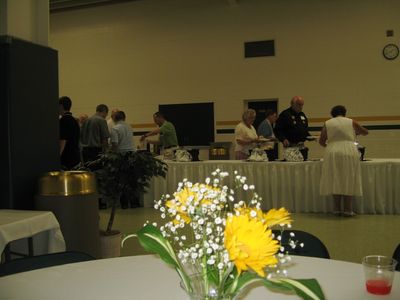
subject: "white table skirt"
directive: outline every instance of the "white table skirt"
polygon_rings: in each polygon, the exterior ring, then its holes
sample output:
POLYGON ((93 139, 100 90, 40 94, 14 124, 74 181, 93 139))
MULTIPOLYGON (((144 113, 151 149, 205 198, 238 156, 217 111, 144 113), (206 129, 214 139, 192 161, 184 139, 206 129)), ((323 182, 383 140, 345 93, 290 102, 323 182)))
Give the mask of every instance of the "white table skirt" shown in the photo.
MULTIPOLYGON (((180 287, 178 274, 158 258, 151 255, 144 255, 91 261, 54 267, 16 274, 0 278, 0 299, 15 300, 19 299, 42 300, 68 300, 72 299, 89 300, 116 299, 120 300, 129 299, 145 300, 152 299, 174 300, 189 299, 180 287)), ((293 256, 293 264, 288 268, 289 276, 293 278, 317 278, 328 300, 360 300, 377 299, 377 297, 366 293, 362 265, 334 260, 293 256)), ((244 298, 248 300, 255 299, 268 299, 281 300, 298 299, 298 296, 273 293, 261 286, 250 290, 244 298)), ((396 272, 391 294, 382 298, 389 300, 400 299, 400 273, 396 272)))
MULTIPOLYGON (((59 223, 52 212, 46 211, 9 210, 0 210, 0 255, 8 243, 19 240, 24 238, 33 237, 34 251, 34 255, 65 251, 65 242, 61 232, 59 223)), ((24 247, 22 246, 17 246, 18 250, 24 247)))
MULTIPOLYGON (((144 196, 144 207, 152 207, 155 199, 160 199, 161 195, 176 191, 178 183, 185 178, 193 182, 204 182, 205 178, 210 176, 213 171, 218 168, 231 174, 236 170, 242 175, 247 176, 249 184, 254 184, 258 193, 263 199, 263 209, 284 206, 292 212, 330 212, 332 205, 332 198, 319 196, 319 185, 322 161, 294 162, 248 162, 231 160, 227 161, 210 161, 179 163, 181 162, 168 162, 168 172, 166 178, 153 178, 149 192, 144 196)), ((362 170, 363 197, 357 197, 354 206, 356 212, 362 214, 400 214, 400 159, 376 159, 369 161, 361 162, 362 170)), ((233 175, 228 185, 232 186, 233 175)))

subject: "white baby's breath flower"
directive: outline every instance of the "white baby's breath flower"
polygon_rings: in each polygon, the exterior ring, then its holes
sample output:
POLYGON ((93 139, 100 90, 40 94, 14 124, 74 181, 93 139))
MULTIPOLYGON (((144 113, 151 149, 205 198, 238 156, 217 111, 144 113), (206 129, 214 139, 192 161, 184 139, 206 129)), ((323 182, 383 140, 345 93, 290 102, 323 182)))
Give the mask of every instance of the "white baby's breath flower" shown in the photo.
POLYGON ((294 232, 290 232, 290 236, 293 237, 295 236, 295 233, 294 232))
POLYGON ((244 184, 243 186, 243 190, 248 190, 248 188, 249 188, 247 184, 244 184))
POLYGON ((215 263, 215 259, 214 258, 210 258, 207 260, 207 264, 210 265, 216 264, 215 263))
POLYGON ((215 224, 221 224, 222 223, 222 219, 219 217, 218 216, 215 220, 215 224))
POLYGON ((217 266, 219 270, 222 270, 224 268, 224 264, 223 263, 219 263, 217 266))
POLYGON ((253 210, 250 211, 250 215, 253 219, 254 218, 257 216, 257 212, 253 210))
POLYGON ((250 190, 254 190, 255 188, 255 186, 254 185, 250 185, 249 188, 250 190))

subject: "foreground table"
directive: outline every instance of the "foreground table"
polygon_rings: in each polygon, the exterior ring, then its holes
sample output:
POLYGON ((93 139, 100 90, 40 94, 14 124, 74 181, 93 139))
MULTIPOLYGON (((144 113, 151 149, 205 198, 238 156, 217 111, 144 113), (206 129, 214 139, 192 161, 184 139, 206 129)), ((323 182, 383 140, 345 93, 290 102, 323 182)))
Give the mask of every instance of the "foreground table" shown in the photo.
POLYGON ((46 211, 9 210, 0 210, 0 253, 2 253, 5 247, 11 242, 26 238, 34 237, 33 242, 34 254, 41 254, 65 251, 65 244, 63 236, 61 232, 59 223, 52 212, 46 211))
MULTIPOLYGON (((254 184, 258 193, 263 199, 263 210, 284 206, 292 212, 308 212, 325 213, 331 211, 332 201, 331 197, 322 197, 319 193, 319 185, 322 161, 292 162, 249 162, 233 160, 222 161, 215 161, 187 162, 168 162, 168 172, 166 178, 156 178, 152 180, 152 184, 144 199, 144 207, 152 207, 154 199, 159 199, 164 194, 171 194, 176 190, 178 183, 185 178, 193 182, 204 182, 205 178, 211 176, 211 172, 218 168, 232 174, 236 170, 242 175, 247 177, 249 184, 254 184)), ((365 161, 361 163, 363 189, 363 197, 357 198, 354 204, 355 211, 360 214, 400 214, 400 170, 400 159, 376 159, 369 161, 365 161)), ((229 186, 233 186, 233 175, 228 182, 229 186)))
MULTIPOLYGON (((105 299, 159 299, 170 300, 189 299, 179 285, 180 280, 176 272, 165 264, 157 257, 150 255, 145 255, 101 260, 72 264, 26 272, 0 278, 0 299, 14 300, 19 299, 42 300, 52 299, 65 300, 76 299, 85 300, 94 299, 98 300, 105 299)), ((376 299, 378 298, 367 293, 365 289, 362 266, 358 264, 332 260, 294 256, 292 264, 288 269, 290 276, 294 278, 317 278, 327 299, 347 300, 376 299)), ((298 299, 297 296, 273 293, 262 287, 257 287, 252 289, 245 295, 244 299, 268 299, 281 300, 298 299)), ((400 273, 396 272, 391 295, 379 298, 386 299, 400 299, 400 273)))

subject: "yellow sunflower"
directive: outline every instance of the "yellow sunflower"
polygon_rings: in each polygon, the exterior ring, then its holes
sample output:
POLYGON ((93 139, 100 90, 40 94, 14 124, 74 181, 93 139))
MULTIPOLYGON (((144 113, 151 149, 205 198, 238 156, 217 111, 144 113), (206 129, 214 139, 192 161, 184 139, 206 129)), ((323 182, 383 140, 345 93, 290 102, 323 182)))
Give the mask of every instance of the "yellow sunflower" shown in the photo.
POLYGON ((290 213, 284 208, 283 207, 279 209, 271 209, 266 213, 264 214, 264 218, 267 226, 271 228, 271 227, 275 225, 282 224, 288 225, 291 224, 292 220, 290 217, 290 213))
POLYGON ((262 220, 264 218, 264 214, 262 210, 260 209, 248 207, 245 204, 243 207, 239 207, 235 209, 235 211, 239 212, 240 215, 246 215, 251 216, 251 212, 254 211, 256 214, 252 217, 256 217, 260 220, 262 220))
POLYGON ((271 237, 271 231, 262 221, 257 218, 251 218, 247 215, 241 215, 237 216, 232 216, 227 219, 225 230, 225 239, 224 244, 229 254, 230 260, 234 262, 239 274, 249 268, 253 270, 260 276, 265 277, 264 269, 266 266, 276 264, 277 260, 275 256, 279 248, 278 242, 271 237))

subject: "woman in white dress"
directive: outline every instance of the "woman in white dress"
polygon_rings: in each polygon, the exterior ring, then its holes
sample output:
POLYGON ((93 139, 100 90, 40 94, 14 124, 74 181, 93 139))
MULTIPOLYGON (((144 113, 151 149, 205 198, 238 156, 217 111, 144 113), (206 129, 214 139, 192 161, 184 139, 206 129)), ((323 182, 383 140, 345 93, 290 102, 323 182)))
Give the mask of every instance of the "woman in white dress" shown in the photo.
POLYGON ((242 121, 236 126, 235 131, 235 159, 239 160, 246 159, 250 156, 250 151, 255 148, 258 141, 258 136, 256 131, 252 124, 253 124, 256 117, 256 111, 252 109, 247 109, 242 116, 242 121))
POLYGON ((331 112, 332 118, 324 123, 321 133, 319 143, 326 148, 323 158, 322 171, 320 183, 320 195, 333 195, 334 203, 334 209, 333 213, 336 215, 351 216, 355 216, 352 206, 353 196, 362 196, 361 170, 360 161, 360 154, 355 143, 355 139, 356 135, 368 135, 368 130, 353 120, 345 117, 346 113, 346 108, 340 105, 332 108, 331 112), (341 204, 343 198, 343 209, 341 204))

